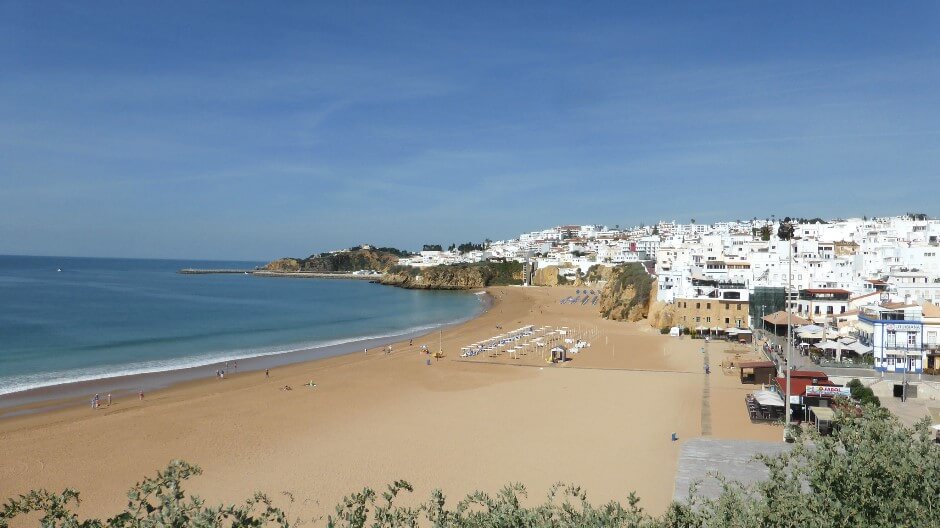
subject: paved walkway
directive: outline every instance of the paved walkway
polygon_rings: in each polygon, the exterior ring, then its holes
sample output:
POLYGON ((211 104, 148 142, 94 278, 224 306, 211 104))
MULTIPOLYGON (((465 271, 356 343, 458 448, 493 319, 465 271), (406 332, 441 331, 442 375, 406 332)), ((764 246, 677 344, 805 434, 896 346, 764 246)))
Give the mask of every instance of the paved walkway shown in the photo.
POLYGON ((721 483, 709 474, 716 472, 728 479, 747 484, 751 484, 767 479, 769 473, 764 464, 753 459, 758 454, 774 455, 793 448, 792 445, 781 442, 768 442, 737 440, 722 440, 707 438, 695 438, 684 442, 681 448, 674 488, 674 500, 683 502, 687 500, 691 484, 697 482, 696 496, 715 499, 720 495, 722 488, 721 483))
MULTIPOLYGON (((710 436, 712 432, 711 427, 710 396, 710 379, 711 375, 706 373, 703 385, 701 420, 701 436, 705 437, 710 436)), ((704 364, 703 362, 703 367, 710 365, 709 356, 709 349, 708 342, 704 342, 702 347, 704 364)))

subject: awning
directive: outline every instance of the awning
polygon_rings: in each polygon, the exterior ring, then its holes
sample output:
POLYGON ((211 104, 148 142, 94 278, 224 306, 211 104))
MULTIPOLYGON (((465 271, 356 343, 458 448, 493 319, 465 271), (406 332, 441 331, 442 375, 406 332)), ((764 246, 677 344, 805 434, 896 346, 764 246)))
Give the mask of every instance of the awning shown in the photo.
POLYGON ((827 421, 832 422, 835 418, 835 413, 831 408, 825 407, 810 406, 809 408, 812 413, 816 417, 817 421, 827 421))
POLYGON ((785 407, 783 399, 775 392, 764 390, 753 392, 754 397, 761 406, 785 407))
POLYGON ((856 341, 856 342, 843 346, 843 350, 847 350, 852 351, 861 355, 872 354, 873 352, 872 348, 868 346, 856 341))
POLYGON ((796 328, 796 331, 798 334, 803 333, 811 333, 820 332, 824 329, 821 326, 813 324, 805 325, 796 328))

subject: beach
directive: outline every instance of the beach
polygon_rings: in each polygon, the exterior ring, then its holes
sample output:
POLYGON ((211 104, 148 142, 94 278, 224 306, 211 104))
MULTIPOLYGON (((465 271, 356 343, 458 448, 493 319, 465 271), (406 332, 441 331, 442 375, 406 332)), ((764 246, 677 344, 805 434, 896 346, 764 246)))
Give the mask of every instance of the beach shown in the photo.
POLYGON ((259 489, 277 497, 282 490, 295 496, 290 513, 306 518, 327 515, 344 495, 367 486, 379 489, 399 478, 415 486, 414 500, 424 500, 438 487, 453 501, 476 489, 494 492, 511 481, 526 484, 531 498, 540 501, 553 483, 560 481, 583 485, 592 501, 623 500, 634 490, 647 510, 661 513, 671 500, 679 447, 685 439, 705 436, 779 441, 781 429, 749 422, 743 396, 754 389, 721 370, 721 360, 751 348, 717 341, 707 345, 711 374, 703 373, 703 341, 664 336, 644 322, 626 323, 602 320, 595 305, 559 304, 559 300, 576 292, 574 287, 537 288, 499 287, 488 289, 493 305, 482 316, 443 331, 393 344, 388 355, 382 348, 273 368, 267 378, 262 370, 185 382, 147 394, 143 400, 123 393, 110 407, 93 410, 87 404, 0 419, 0 499, 38 488, 75 488, 82 493, 81 516, 108 516, 120 511, 126 501, 124 491, 174 458, 200 465, 205 472, 186 486, 211 503, 241 501, 259 489), (536 355, 460 358, 461 347, 527 324, 581 329, 592 344, 563 364, 549 364, 536 355), (419 351, 422 344, 445 355, 437 360, 419 351))

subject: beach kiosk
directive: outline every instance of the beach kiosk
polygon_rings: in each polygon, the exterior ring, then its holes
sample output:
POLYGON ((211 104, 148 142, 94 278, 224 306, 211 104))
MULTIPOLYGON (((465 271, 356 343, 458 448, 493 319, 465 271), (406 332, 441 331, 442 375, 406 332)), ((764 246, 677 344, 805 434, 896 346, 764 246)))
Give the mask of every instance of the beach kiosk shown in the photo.
POLYGON ((784 419, 785 415, 785 405, 782 397, 775 392, 767 390, 760 390, 750 394, 746 395, 745 399, 749 415, 752 421, 778 421, 784 419))
POLYGON ((555 363, 559 361, 563 363, 567 361, 567 349, 562 346, 556 346, 551 349, 551 363, 555 363))
POLYGON ((832 425, 835 419, 835 414, 832 408, 817 406, 809 406, 809 421, 815 425, 817 430, 820 434, 827 435, 832 433, 832 425))
POLYGON ((743 362, 738 365, 740 379, 742 384, 756 384, 769 385, 776 375, 776 364, 771 361, 753 361, 749 362, 743 362))

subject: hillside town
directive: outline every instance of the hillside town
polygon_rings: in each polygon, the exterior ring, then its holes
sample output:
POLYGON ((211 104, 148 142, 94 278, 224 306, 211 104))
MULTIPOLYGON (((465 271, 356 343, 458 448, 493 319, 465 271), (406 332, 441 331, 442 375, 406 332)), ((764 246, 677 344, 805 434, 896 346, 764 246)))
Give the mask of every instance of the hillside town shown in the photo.
POLYGON ((556 267, 562 281, 576 281, 594 267, 639 262, 655 277, 655 300, 667 306, 673 327, 682 332, 726 333, 730 330, 758 328, 785 335, 787 326, 822 331, 813 348, 825 352, 818 360, 843 364, 861 360, 879 372, 932 372, 940 368, 940 220, 911 213, 902 216, 829 220, 776 218, 727 221, 712 224, 664 222, 625 228, 596 225, 565 225, 522 234, 512 240, 488 241, 484 248, 461 253, 457 248, 425 251, 400 259, 398 264, 419 267, 488 261, 525 261, 528 270, 556 267), (778 237, 781 223, 793 224, 792 245, 778 237))

